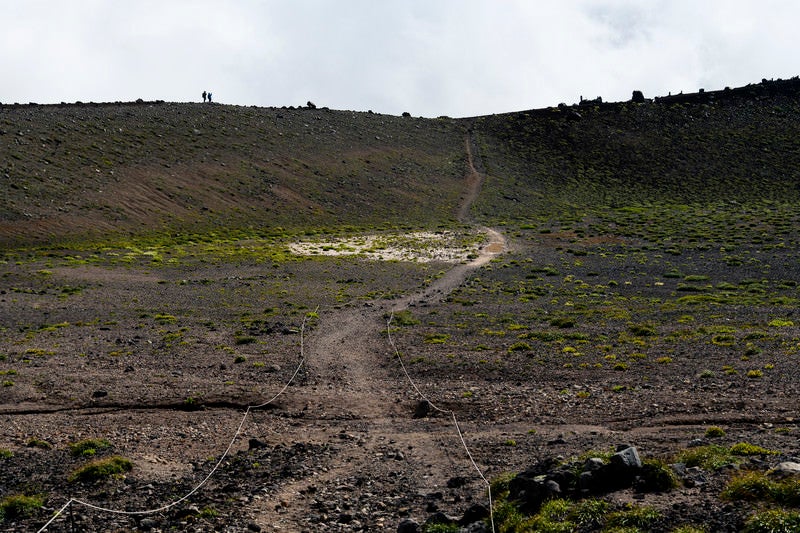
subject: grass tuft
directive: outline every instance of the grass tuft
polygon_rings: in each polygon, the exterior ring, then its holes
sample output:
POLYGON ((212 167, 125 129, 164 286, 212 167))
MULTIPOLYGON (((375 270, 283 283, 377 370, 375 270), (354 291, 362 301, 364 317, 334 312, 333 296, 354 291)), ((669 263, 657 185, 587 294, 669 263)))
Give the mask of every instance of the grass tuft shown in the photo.
POLYGON ((73 443, 69 444, 69 448, 71 456, 94 456, 97 452, 97 451, 109 448, 111 444, 108 440, 92 438, 90 439, 86 439, 73 443))
POLYGON ((111 477, 118 477, 129 471, 133 468, 133 464, 129 459, 119 456, 113 456, 107 458, 95 460, 74 470, 68 477, 68 482, 96 482, 111 477))
POLYGON ((18 494, 6 496, 0 501, 0 521, 5 520, 13 520, 31 515, 43 506, 45 497, 41 495, 31 495, 18 494))

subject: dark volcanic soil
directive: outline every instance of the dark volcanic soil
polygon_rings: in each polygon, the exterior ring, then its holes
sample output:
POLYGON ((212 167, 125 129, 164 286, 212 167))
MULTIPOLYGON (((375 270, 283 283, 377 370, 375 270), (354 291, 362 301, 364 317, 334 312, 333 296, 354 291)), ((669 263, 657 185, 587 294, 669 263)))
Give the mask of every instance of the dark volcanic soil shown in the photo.
MULTIPOLYGON (((798 455, 797 327, 791 321, 796 284, 786 283, 767 307, 748 307, 703 301, 690 313, 671 297, 697 293, 666 277, 660 249, 641 256, 622 249, 623 236, 593 241, 568 232, 505 235, 494 229, 480 255, 468 264, 380 262, 336 258, 293 262, 231 258, 197 244, 193 254, 155 259, 148 251, 55 252, 49 257, 20 256, 4 264, 0 312, 3 317, 0 404, 0 447, 13 455, 0 459, 0 494, 45 494, 44 508, 0 523, 3 531, 37 531, 59 510, 47 531, 246 531, 394 531, 404 517, 422 522, 437 509, 458 517, 473 504, 488 505, 485 479, 521 470, 538 461, 631 444, 644 456, 669 459, 715 424, 727 432, 713 442, 726 445, 744 441, 780 452, 749 459, 748 466, 762 469, 798 455), (125 476, 90 482, 68 482, 69 474, 92 458, 70 455, 69 444, 88 438, 105 438, 110 445, 95 456, 122 455, 134 462, 125 476), (580 330, 562 320, 591 299, 598 313, 580 315, 580 330), (423 396, 442 410, 413 417, 423 396), (406 324, 388 320, 397 315, 417 320, 406 324), (653 326, 650 313, 666 318, 653 326)), ((612 493, 606 497, 617 508, 631 502, 655 506, 664 514, 659 531, 684 523, 704 524, 711 531, 738 531, 755 505, 722 503, 718 494, 731 471, 705 472, 704 482, 662 494, 612 493)), ((464 221, 482 183, 468 138, 460 218, 464 221)), ((777 248, 773 261, 788 282, 798 271, 790 253, 777 248)), ((773 289, 749 275, 742 292, 773 289)), ((718 284, 728 273, 708 268, 709 283, 718 284)), ((677 265, 705 265, 684 256, 677 265)))

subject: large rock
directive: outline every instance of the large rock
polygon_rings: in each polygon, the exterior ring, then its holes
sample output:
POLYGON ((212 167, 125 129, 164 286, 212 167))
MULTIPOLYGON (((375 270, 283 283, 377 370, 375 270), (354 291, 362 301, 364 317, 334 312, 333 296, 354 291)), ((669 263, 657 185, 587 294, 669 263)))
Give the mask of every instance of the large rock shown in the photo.
POLYGON ((609 463, 602 468, 594 472, 590 484, 590 491, 596 493, 607 493, 631 486, 636 478, 641 473, 642 467, 642 462, 636 448, 631 446, 621 446, 616 453, 611 456, 609 463))
POLYGON ((639 456, 638 451, 634 446, 626 446, 610 457, 610 464, 621 469, 640 469, 642 466, 642 462, 639 456))

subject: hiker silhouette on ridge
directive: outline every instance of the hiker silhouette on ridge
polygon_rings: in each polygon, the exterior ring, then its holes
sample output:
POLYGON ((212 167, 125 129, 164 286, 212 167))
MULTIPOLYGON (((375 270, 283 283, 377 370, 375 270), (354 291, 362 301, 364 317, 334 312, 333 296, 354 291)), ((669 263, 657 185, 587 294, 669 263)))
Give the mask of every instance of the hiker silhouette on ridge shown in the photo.
POLYGON ((203 91, 202 94, 202 98, 204 103, 205 103, 207 98, 207 94, 206 91, 203 91))

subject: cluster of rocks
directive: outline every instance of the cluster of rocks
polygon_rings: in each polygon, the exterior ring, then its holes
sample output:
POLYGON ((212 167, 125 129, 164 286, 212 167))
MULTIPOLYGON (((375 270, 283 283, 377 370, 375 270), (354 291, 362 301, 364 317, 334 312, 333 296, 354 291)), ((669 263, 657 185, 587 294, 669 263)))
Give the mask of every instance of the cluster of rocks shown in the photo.
POLYGON ((88 107, 96 107, 113 105, 120 106, 145 105, 158 105, 165 104, 165 100, 159 100, 147 101, 141 98, 139 98, 134 101, 95 102, 87 102, 77 101, 73 103, 65 102, 61 102, 57 104, 46 104, 34 102, 24 103, 14 102, 16 103, 4 103, 0 102, 0 107, 9 107, 13 108, 26 107, 77 107, 81 106, 88 107))
POLYGON ((591 457, 582 462, 560 463, 555 460, 550 460, 539 463, 516 475, 509 483, 509 499, 520 503, 521 509, 534 514, 546 500, 554 498, 570 498, 575 499, 592 495, 600 495, 632 487, 645 491, 665 490, 671 487, 673 478, 665 479, 670 473, 645 464, 640 458, 637 448, 629 445, 620 445, 608 461, 598 457, 591 457))
MULTIPOLYGON (((512 478, 509 483, 509 500, 517 502, 522 510, 531 514, 535 514, 546 500, 557 498, 577 499, 593 495, 600 495, 632 487, 642 491, 658 491, 670 489, 676 481, 673 472, 642 461, 636 447, 625 444, 620 445, 608 461, 598 457, 591 457, 585 460, 565 463, 552 458, 536 464, 512 478)), ((489 511, 485 506, 473 505, 459 519, 440 512, 431 515, 422 526, 413 520, 408 519, 401 522, 398 527, 398 533, 418 533, 431 524, 461 525, 461 533, 483 533, 490 530, 486 523, 489 511)))
MULTIPOLYGON (((515 475, 508 483, 508 500, 516 503, 523 512, 532 515, 538 512, 546 501, 557 498, 576 500, 583 498, 602 496, 621 490, 632 489, 638 494, 667 491, 680 484, 686 487, 697 487, 711 482, 711 473, 697 467, 689 467, 681 463, 667 465, 658 461, 642 460, 636 447, 623 443, 608 459, 594 457, 566 462, 556 459, 546 459, 515 475)), ((413 520, 407 519, 399 523, 397 533, 420 533, 433 524, 458 525, 460 533, 484 533, 491 530, 487 522, 489 510, 480 505, 472 505, 460 519, 438 512, 434 513, 421 525, 413 520)), ((714 516, 713 530, 739 530, 744 522, 734 505, 728 504, 723 506, 712 502, 705 502, 693 512, 714 516)), ((800 465, 795 458, 787 458, 771 466, 761 460, 750 457, 751 466, 765 471, 770 476, 777 479, 800 476, 800 465)), ((673 505, 674 510, 686 518, 690 512, 685 503, 673 505)))
POLYGON ((466 510, 461 518, 452 517, 442 512, 437 512, 430 516, 421 527, 414 519, 404 519, 398 526, 397 533, 418 533, 425 530, 430 526, 437 524, 448 525, 459 525, 461 533, 488 533, 490 529, 485 520, 490 516, 489 510, 485 506, 478 504, 474 504, 466 510))

